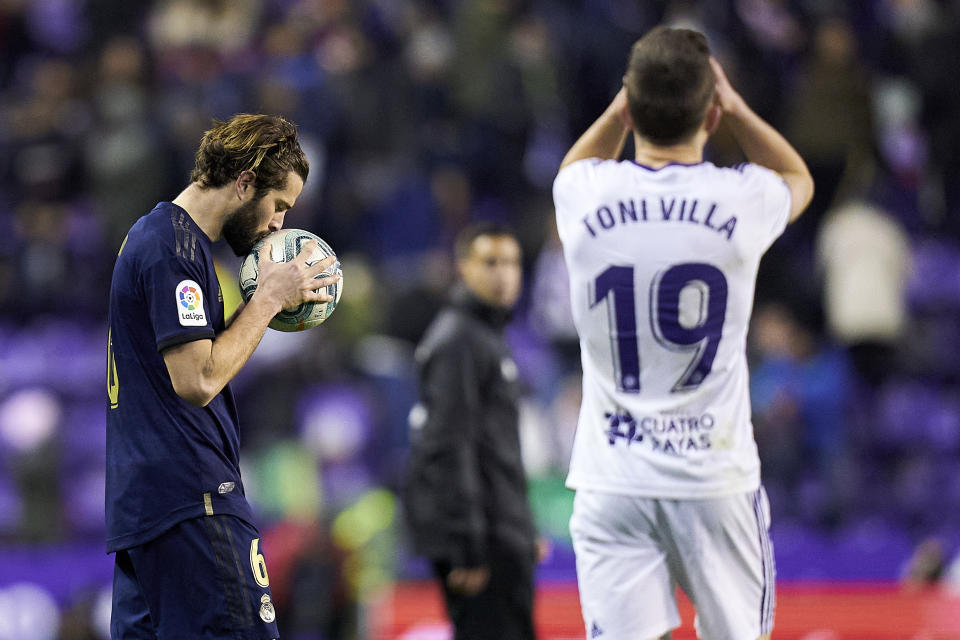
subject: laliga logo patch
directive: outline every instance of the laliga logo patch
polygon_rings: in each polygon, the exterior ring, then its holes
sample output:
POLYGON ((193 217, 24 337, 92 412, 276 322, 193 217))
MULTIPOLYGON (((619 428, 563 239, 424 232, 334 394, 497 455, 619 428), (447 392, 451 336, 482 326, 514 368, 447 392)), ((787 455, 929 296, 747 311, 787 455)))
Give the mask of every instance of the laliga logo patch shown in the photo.
POLYGON ((266 623, 271 623, 275 621, 276 617, 275 609, 268 594, 264 594, 261 598, 261 606, 259 612, 261 619, 266 623))
POLYGON ((203 305, 203 296, 201 288, 194 280, 184 280, 176 285, 175 293, 180 324, 184 326, 206 326, 207 322, 203 305))

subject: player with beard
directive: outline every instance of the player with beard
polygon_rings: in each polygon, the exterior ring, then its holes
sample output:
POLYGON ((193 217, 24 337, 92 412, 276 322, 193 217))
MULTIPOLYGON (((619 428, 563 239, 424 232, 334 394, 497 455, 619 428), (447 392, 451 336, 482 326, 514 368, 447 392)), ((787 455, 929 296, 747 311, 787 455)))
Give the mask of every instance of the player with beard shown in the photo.
POLYGON ((271 318, 284 308, 331 299, 324 290, 336 277, 317 278, 335 259, 306 264, 316 245, 310 242, 293 262, 275 263, 266 255, 259 262, 259 286, 250 301, 226 321, 211 250, 212 243, 223 237, 237 255, 246 255, 258 240, 282 227, 286 212, 294 205, 308 176, 308 163, 298 142, 295 125, 277 116, 240 114, 207 130, 197 151, 190 184, 171 202, 162 202, 133 225, 123 243, 114 268, 109 301, 106 512, 108 552, 115 553, 111 637, 115 640, 218 638, 268 640, 278 636, 264 557, 240 476, 238 417, 229 382, 254 352, 271 318))

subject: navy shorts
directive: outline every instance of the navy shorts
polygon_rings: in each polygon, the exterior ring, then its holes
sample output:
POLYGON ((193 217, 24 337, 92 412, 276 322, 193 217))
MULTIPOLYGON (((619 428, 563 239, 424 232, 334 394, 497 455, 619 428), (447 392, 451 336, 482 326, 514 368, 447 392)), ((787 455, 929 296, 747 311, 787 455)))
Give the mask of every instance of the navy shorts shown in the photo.
POLYGON ((279 637, 266 567, 256 528, 240 519, 229 515, 215 515, 185 520, 155 539, 139 546, 117 552, 114 571, 111 640, 271 640, 279 637))

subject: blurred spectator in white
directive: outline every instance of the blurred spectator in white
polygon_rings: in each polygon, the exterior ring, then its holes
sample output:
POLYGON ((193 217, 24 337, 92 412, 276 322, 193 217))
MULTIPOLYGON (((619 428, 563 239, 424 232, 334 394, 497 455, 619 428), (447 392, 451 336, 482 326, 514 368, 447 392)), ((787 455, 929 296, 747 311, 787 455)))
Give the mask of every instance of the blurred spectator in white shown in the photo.
POLYGON ((27 637, 33 640, 57 640, 60 621, 60 613, 56 601, 47 590, 35 584, 27 583, 18 583, 0 589, 0 609, 5 613, 0 618, 0 640, 19 640, 27 637))
POLYGON ((896 220, 877 206, 861 200, 852 200, 832 210, 824 222, 818 241, 818 257, 824 273, 824 306, 828 328, 833 339, 848 348, 858 371, 865 381, 875 386, 886 378, 894 367, 894 352, 907 324, 905 292, 910 266, 911 251, 908 237, 896 220))
POLYGON ((18 490, 21 506, 17 534, 23 540, 34 542, 52 541, 61 538, 64 532, 59 503, 59 477, 50 470, 56 468, 60 458, 58 432, 62 417, 62 403, 56 395, 45 389, 36 388, 22 390, 12 394, 0 403, 0 451, 4 465, 9 469, 18 490))
POLYGON ((158 52, 195 47, 209 48, 225 55, 234 54, 248 46, 256 32, 261 9, 260 0, 157 0, 147 27, 154 47, 158 52))

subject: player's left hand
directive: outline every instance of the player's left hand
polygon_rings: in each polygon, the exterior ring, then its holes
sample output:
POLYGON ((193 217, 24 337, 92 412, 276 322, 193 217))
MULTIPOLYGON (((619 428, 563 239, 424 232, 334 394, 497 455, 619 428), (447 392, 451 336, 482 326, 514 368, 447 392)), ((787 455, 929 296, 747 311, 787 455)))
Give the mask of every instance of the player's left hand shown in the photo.
POLYGON ((319 277, 327 269, 335 263, 337 257, 329 256, 317 262, 309 263, 306 259, 317 251, 317 244, 315 240, 306 243, 294 259, 286 262, 275 262, 271 254, 268 259, 258 260, 259 276, 259 284, 253 296, 264 296, 275 304, 277 309, 292 309, 305 302, 329 302, 333 297, 326 291, 326 287, 338 281, 340 276, 334 275, 319 277))
POLYGON ((714 73, 716 84, 715 89, 717 102, 725 113, 735 113, 744 103, 743 99, 737 91, 733 88, 720 64, 712 55, 710 58, 710 64, 714 73))
POLYGON ((608 111, 617 117, 625 129, 632 129, 632 118, 629 109, 626 87, 621 87, 608 108, 608 111))

